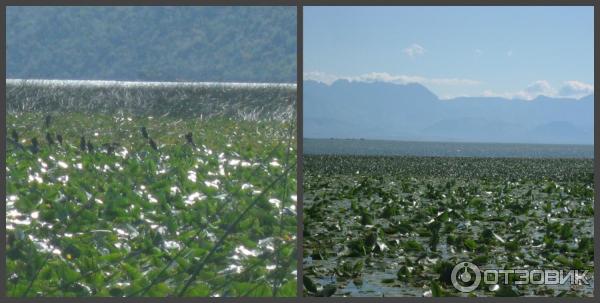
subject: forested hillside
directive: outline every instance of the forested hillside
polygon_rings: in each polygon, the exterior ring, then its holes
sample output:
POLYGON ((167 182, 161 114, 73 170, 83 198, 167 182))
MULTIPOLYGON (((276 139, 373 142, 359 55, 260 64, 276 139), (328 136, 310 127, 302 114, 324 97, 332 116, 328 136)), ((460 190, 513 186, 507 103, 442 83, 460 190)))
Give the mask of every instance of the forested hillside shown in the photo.
POLYGON ((296 7, 8 7, 6 11, 7 78, 80 79, 100 79, 154 81, 226 81, 249 82, 296 82, 296 7))

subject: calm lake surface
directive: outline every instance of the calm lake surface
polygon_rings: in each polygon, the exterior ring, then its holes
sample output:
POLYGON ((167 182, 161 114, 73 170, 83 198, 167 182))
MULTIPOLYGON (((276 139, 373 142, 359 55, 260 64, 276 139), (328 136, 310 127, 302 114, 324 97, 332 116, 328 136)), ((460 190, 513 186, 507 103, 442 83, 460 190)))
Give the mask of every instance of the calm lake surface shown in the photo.
POLYGON ((329 154, 352 155, 411 156, 432 156, 455 157, 506 157, 529 158, 594 158, 594 145, 588 145, 529 144, 493 143, 473 143, 439 142, 395 141, 352 139, 314 139, 304 138, 303 149, 305 154, 329 154))

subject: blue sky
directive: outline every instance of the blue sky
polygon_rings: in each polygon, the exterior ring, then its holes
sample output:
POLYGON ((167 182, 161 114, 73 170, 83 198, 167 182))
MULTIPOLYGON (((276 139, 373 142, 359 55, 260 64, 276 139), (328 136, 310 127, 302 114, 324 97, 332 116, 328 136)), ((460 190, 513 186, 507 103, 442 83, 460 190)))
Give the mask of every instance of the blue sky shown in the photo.
POLYGON ((461 96, 501 96, 510 98, 531 99, 539 95, 572 97, 577 98, 593 93, 593 7, 304 7, 304 78, 328 82, 341 78, 363 81, 417 82, 423 84, 442 98, 461 96))

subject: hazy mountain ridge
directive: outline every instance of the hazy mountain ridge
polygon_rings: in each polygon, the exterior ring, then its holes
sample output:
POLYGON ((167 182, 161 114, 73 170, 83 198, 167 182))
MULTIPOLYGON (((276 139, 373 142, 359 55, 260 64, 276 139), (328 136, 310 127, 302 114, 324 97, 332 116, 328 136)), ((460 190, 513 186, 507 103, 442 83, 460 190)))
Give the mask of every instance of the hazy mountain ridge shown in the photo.
POLYGON ((6 10, 6 74, 8 78, 94 80, 167 81, 264 82, 296 83, 296 7, 213 6, 189 7, 161 7, 157 6, 87 7, 50 7, 9 6, 6 10))
POLYGON ((380 82, 350 82, 346 80, 339 80, 329 85, 314 81, 304 81, 304 138, 364 138, 401 140, 530 143, 593 144, 594 106, 594 95, 578 99, 556 98, 541 96, 529 101, 494 97, 464 97, 442 100, 422 85, 414 83, 403 85, 380 82))

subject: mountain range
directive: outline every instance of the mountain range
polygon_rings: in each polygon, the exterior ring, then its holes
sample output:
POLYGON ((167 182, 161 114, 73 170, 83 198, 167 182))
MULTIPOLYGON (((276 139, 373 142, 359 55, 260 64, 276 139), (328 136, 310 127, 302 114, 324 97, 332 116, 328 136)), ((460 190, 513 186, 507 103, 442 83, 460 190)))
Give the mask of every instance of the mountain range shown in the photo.
POLYGON ((303 99, 304 103, 304 138, 356 138, 394 140, 505 143, 589 144, 593 144, 594 116, 594 94, 579 99, 559 98, 540 96, 532 100, 509 99, 497 97, 462 97, 451 99, 441 99, 424 86, 416 83, 398 84, 383 82, 366 82, 338 80, 330 85, 315 81, 304 81, 303 99))
POLYGON ((297 23, 296 6, 63 6, 7 6, 6 11, 6 78, 85 80, 166 81, 253 82, 296 82, 297 23))

